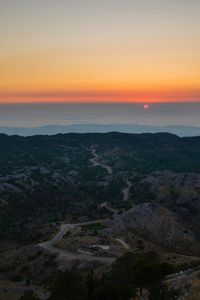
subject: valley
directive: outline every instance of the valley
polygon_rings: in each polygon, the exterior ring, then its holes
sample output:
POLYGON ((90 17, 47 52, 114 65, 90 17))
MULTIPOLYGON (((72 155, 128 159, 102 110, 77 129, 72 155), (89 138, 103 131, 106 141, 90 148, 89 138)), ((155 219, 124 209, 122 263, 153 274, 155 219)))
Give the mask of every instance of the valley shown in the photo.
POLYGON ((136 256, 145 255, 149 252, 156 253, 161 261, 171 264, 177 268, 189 268, 200 264, 200 238, 199 234, 200 224, 200 138, 181 138, 168 134, 145 134, 139 135, 110 133, 108 134, 72 134, 49 136, 20 137, 0 135, 0 217, 1 248, 0 255, 0 272, 9 278, 15 275, 45 290, 46 282, 50 282, 51 274, 61 271, 78 270, 86 274, 91 270, 99 276, 110 269, 115 260, 129 252, 136 256))

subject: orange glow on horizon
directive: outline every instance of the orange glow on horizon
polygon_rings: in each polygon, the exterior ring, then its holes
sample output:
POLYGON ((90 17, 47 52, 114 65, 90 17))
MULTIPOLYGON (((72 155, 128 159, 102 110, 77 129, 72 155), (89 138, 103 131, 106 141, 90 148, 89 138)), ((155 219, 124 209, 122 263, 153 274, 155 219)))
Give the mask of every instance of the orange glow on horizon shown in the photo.
POLYGON ((140 102, 144 103, 159 102, 200 102, 200 1, 178 1, 170 0, 166 1, 132 0, 117 1, 113 0, 103 1, 94 0, 60 1, 0 1, 0 34, 1 38, 0 61, 0 103, 97 102, 140 102))
POLYGON ((197 91, 180 91, 176 90, 160 91, 153 91, 151 90, 146 92, 142 91, 60 91, 43 91, 33 92, 29 91, 25 92, 0 93, 0 104, 17 103, 71 103, 69 102, 76 103, 82 102, 95 103, 99 102, 102 103, 113 102, 144 103, 169 102, 200 102, 200 91, 196 90, 197 91))

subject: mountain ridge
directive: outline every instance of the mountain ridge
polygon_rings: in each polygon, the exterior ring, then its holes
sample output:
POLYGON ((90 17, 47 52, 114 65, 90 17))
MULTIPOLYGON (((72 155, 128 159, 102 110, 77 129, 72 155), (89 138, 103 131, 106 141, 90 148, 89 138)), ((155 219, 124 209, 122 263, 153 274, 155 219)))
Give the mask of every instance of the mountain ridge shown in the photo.
POLYGON ((126 133, 146 133, 169 132, 181 136, 193 136, 200 135, 200 127, 196 126, 173 125, 167 126, 139 125, 141 124, 115 124, 117 123, 109 124, 95 124, 83 124, 61 125, 47 125, 36 127, 12 127, 0 126, 0 132, 11 135, 18 135, 25 136, 42 134, 43 135, 52 135, 60 133, 90 133, 88 132, 97 133, 105 133, 115 131, 126 133))

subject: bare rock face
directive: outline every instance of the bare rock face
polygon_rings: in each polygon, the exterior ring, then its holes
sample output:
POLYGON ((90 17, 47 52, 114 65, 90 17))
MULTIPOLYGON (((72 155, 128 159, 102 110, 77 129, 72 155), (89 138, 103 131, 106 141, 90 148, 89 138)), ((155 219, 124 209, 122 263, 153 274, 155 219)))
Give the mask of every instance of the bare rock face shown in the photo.
POLYGON ((180 220, 176 214, 166 208, 153 203, 147 203, 139 204, 123 214, 121 217, 123 220, 125 226, 130 230, 136 231, 139 235, 143 236, 149 240, 160 245, 165 247, 171 250, 174 250, 180 253, 184 253, 197 254, 200 249, 200 245, 199 241, 198 234, 194 229, 190 228, 190 224, 185 224, 180 220))

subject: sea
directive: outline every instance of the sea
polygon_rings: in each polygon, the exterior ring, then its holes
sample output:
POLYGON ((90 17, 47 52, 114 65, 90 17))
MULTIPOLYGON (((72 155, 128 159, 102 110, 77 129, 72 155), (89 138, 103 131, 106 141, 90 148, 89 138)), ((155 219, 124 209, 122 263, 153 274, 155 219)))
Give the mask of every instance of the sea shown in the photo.
POLYGON ((50 125, 67 125, 90 124, 134 124, 158 126, 178 125, 189 126, 200 126, 200 103, 186 102, 188 103, 154 103, 150 104, 140 103, 56 103, 34 104, 0 104, 0 127, 34 127, 50 125))

